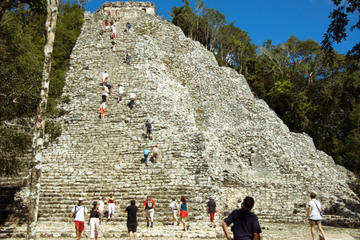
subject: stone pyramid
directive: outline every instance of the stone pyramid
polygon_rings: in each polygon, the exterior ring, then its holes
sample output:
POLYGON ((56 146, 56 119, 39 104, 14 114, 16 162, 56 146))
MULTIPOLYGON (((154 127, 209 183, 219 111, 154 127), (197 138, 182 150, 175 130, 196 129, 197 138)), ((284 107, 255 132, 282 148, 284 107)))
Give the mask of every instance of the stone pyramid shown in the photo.
MULTIPOLYGON (((259 216, 261 222, 298 222, 303 221, 310 191, 316 191, 326 210, 325 222, 329 224, 360 225, 360 204, 359 191, 355 187, 355 178, 352 173, 335 164, 331 157, 316 149, 311 138, 305 134, 292 133, 263 100, 254 97, 244 77, 230 68, 218 66, 214 55, 197 42, 185 37, 180 28, 153 14, 153 5, 148 3, 135 3, 106 3, 94 14, 86 13, 83 27, 72 54, 63 95, 71 101, 62 106, 68 113, 61 118, 62 133, 57 142, 52 144, 45 150, 41 186, 38 235, 44 239, 67 238, 74 235, 73 228, 66 225, 69 213, 78 198, 83 197, 88 207, 94 199, 114 193, 119 202, 113 222, 124 225, 127 216, 122 212, 132 198, 140 205, 148 194, 156 201, 155 221, 159 224, 171 223, 168 204, 174 196, 177 200, 183 195, 189 200, 190 221, 201 224, 209 221, 205 210, 208 197, 212 196, 216 200, 220 216, 219 221, 236 206, 237 199, 249 195, 255 198, 254 212, 259 216), (108 71, 110 84, 114 86, 114 93, 110 96, 106 114, 103 120, 98 119, 102 92, 102 75, 103 71, 108 71), (117 19, 117 36, 114 49, 107 31, 102 37, 98 34, 104 30, 104 20, 117 19), (147 166, 142 162, 144 148, 151 149, 155 144, 159 145, 160 157, 158 161, 147 166), (146 119, 153 124, 153 139, 144 138, 144 126, 146 119), (125 86, 125 97, 118 103, 116 99, 116 88, 119 83, 125 86), (129 93, 136 93, 136 104, 133 110, 128 108, 129 93), (126 53, 132 54, 131 65, 124 64, 126 53), (128 21, 132 26, 131 32, 123 32, 128 21)), ((203 233, 199 231, 190 239, 203 238, 215 238, 220 233, 203 233)), ((109 239, 117 237, 118 230, 112 228, 104 238, 109 239)), ((148 238, 159 239, 165 235, 154 236, 149 233, 148 238)), ((170 235, 174 238, 190 237, 186 235, 170 235)), ((15 237, 24 237, 19 232, 15 237)))

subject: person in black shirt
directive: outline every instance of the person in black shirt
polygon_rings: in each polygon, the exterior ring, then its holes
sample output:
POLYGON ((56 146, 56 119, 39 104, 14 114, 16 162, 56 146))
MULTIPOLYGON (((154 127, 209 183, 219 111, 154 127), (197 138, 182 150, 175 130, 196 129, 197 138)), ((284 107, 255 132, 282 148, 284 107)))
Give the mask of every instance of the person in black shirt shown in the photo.
POLYGON ((127 218, 127 226, 130 240, 132 239, 136 240, 137 222, 137 212, 138 208, 135 204, 135 200, 131 200, 130 202, 130 206, 127 207, 125 211, 126 212, 128 213, 127 218))
POLYGON ((230 235, 227 227, 233 223, 233 225, 231 229, 234 235, 233 240, 260 240, 260 235, 261 231, 257 216, 249 211, 254 207, 254 199, 251 197, 246 197, 243 202, 241 209, 235 210, 225 219, 222 225, 225 235, 228 240, 232 239, 230 235))
POLYGON ((90 240, 96 240, 98 239, 98 235, 101 219, 101 212, 99 209, 99 203, 95 201, 93 203, 93 207, 90 213, 90 218, 89 222, 90 228, 90 240))
POLYGON ((145 137, 149 137, 147 138, 152 139, 151 136, 152 131, 152 127, 149 121, 147 119, 145 124, 146 132, 145 137))
POLYGON ((211 197, 210 197, 208 202, 207 203, 207 211, 210 215, 210 216, 211 227, 216 227, 215 218, 215 213, 217 212, 216 209, 216 204, 213 198, 211 197))

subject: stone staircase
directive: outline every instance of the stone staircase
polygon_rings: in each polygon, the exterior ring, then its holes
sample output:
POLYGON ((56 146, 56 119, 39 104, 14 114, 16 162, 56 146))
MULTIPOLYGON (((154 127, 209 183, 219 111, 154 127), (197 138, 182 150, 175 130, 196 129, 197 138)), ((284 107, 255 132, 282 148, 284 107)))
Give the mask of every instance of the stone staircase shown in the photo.
MULTIPOLYGON (((71 99, 71 103, 63 108, 70 112, 64 121, 64 130, 58 144, 49 147, 44 154, 47 160, 44 166, 39 208, 39 222, 53 221, 58 222, 65 222, 68 218, 69 210, 80 196, 86 199, 87 205, 101 196, 108 196, 111 192, 117 197, 121 210, 125 209, 131 199, 135 199, 139 206, 148 194, 156 201, 156 221, 165 222, 171 222, 168 205, 172 197, 178 198, 183 195, 189 198, 194 192, 198 192, 201 197, 197 199, 191 198, 189 203, 194 212, 204 212, 204 198, 209 192, 205 185, 197 187, 196 181, 206 182, 207 179, 196 178, 192 173, 194 168, 191 160, 199 158, 197 145, 187 141, 187 138, 197 139, 198 132, 170 132, 169 130, 179 127, 170 122, 164 123, 157 118, 162 108, 154 105, 161 100, 154 88, 156 84, 148 75, 146 67, 141 66, 147 61, 140 52, 144 50, 139 46, 139 42, 144 41, 137 34, 137 29, 142 27, 135 22, 141 22, 141 18, 125 18, 117 22, 118 32, 116 51, 112 51, 109 37, 110 33, 106 33, 103 39, 95 40, 100 29, 102 29, 104 18, 95 16, 92 20, 85 22, 83 31, 73 52, 73 57, 70 70, 67 76, 67 84, 65 92, 71 99), (106 115, 104 120, 98 119, 99 106, 103 90, 101 86, 101 73, 106 70, 109 74, 109 81, 115 88, 114 93, 110 97, 106 115), (137 94, 136 107, 131 111, 126 104, 130 101, 126 95, 119 104, 116 100, 116 86, 120 83, 124 84, 126 93, 133 92, 137 94), (159 161, 148 166, 141 162, 143 157, 143 150, 147 147, 150 151, 156 142, 159 146, 161 153, 159 161), (153 140, 144 139, 144 124, 147 119, 153 124, 153 140), (122 30, 128 20, 133 23, 133 32, 123 34, 122 30), (124 57, 128 51, 133 55, 131 66, 123 63, 124 57)), ((124 221, 126 216, 119 213, 119 206, 114 221, 124 221)), ((190 218, 194 219, 195 215, 190 218)))
MULTIPOLYGON (((155 229, 146 229, 143 216, 139 214, 139 239, 223 239, 221 228, 209 230, 205 204, 209 196, 213 196, 218 203, 219 221, 234 208, 238 197, 253 196, 256 201, 254 212, 259 216, 261 223, 278 222, 302 222, 309 190, 323 191, 320 199, 328 209, 326 220, 329 224, 360 223, 359 210, 354 210, 359 202, 359 195, 348 186, 354 179, 352 174, 335 164, 329 156, 315 149, 311 139, 305 135, 291 133, 263 101, 254 98, 244 78, 229 68, 218 67, 214 56, 198 43, 186 38, 180 29, 160 18, 135 9, 122 9, 117 26, 117 35, 115 51, 111 48, 110 33, 105 33, 104 38, 98 37, 107 16, 103 11, 85 15, 85 23, 72 53, 63 96, 69 98, 70 102, 60 106, 69 113, 59 119, 62 126, 62 135, 43 152, 44 158, 39 207, 38 239, 75 239, 74 226, 67 223, 70 211, 80 197, 84 198, 87 206, 100 197, 113 193, 119 202, 114 219, 102 223, 102 239, 125 239, 127 235, 125 227, 126 215, 123 211, 133 198, 140 207, 148 194, 156 201, 155 229), (180 227, 166 226, 172 221, 168 205, 174 196, 177 200, 183 195, 189 200, 191 232, 182 232, 180 227), (110 96, 105 119, 98 119, 102 90, 102 71, 109 72, 109 82, 114 86, 114 93, 110 96), (146 166, 142 161, 144 148, 151 150, 155 143, 159 145, 160 155, 158 162, 146 166), (119 83, 124 84, 126 95, 120 103, 116 102, 117 87, 119 83), (153 125, 153 140, 144 138, 146 119, 153 125), (127 105, 131 91, 137 95, 135 108, 131 111, 127 105), (123 63, 126 53, 132 53, 132 65, 123 63), (123 32, 126 22, 132 23, 132 32, 123 32)), ((25 237, 25 226, 7 225, 1 229, 0 239, 20 239, 25 237)), ((270 234, 267 239, 281 239, 270 234)))

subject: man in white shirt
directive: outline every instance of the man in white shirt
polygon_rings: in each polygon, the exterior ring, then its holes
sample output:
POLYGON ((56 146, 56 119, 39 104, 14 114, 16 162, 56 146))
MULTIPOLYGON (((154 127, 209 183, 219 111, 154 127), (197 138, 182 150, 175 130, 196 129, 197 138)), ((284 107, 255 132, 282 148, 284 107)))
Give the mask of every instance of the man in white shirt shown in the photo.
POLYGON ((310 223, 311 228, 311 232, 313 240, 317 239, 316 238, 315 226, 316 224, 318 228, 322 235, 324 239, 326 239, 324 230, 323 230, 321 222, 322 218, 322 212, 321 205, 319 201, 315 199, 316 197, 316 193, 312 192, 311 192, 310 196, 311 200, 309 201, 308 206, 307 215, 305 220, 310 223))
POLYGON ((122 99, 122 97, 124 93, 124 88, 120 83, 118 86, 118 97, 117 101, 120 102, 122 99))
POLYGON ((178 204, 175 200, 175 198, 173 198, 172 201, 169 206, 170 206, 170 207, 172 211, 173 219, 173 223, 175 226, 175 224, 179 225, 178 216, 178 209, 179 205, 178 204))
POLYGON ((88 211, 86 207, 84 206, 83 205, 83 200, 81 197, 78 201, 78 205, 73 207, 73 208, 70 214, 69 221, 71 224, 72 222, 73 217, 74 217, 76 233, 76 239, 79 240, 81 239, 81 236, 84 229, 85 221, 86 220, 88 219, 88 211))

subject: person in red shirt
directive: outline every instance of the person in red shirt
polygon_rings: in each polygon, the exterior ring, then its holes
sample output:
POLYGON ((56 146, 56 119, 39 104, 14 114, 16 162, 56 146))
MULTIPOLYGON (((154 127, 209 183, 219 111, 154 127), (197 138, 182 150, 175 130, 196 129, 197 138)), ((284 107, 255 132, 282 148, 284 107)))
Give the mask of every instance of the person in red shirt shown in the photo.
POLYGON ((149 195, 145 201, 144 200, 143 209, 143 213, 145 212, 146 219, 147 225, 148 228, 149 226, 149 220, 150 218, 151 226, 152 228, 153 226, 154 214, 155 204, 154 200, 151 199, 149 195))

